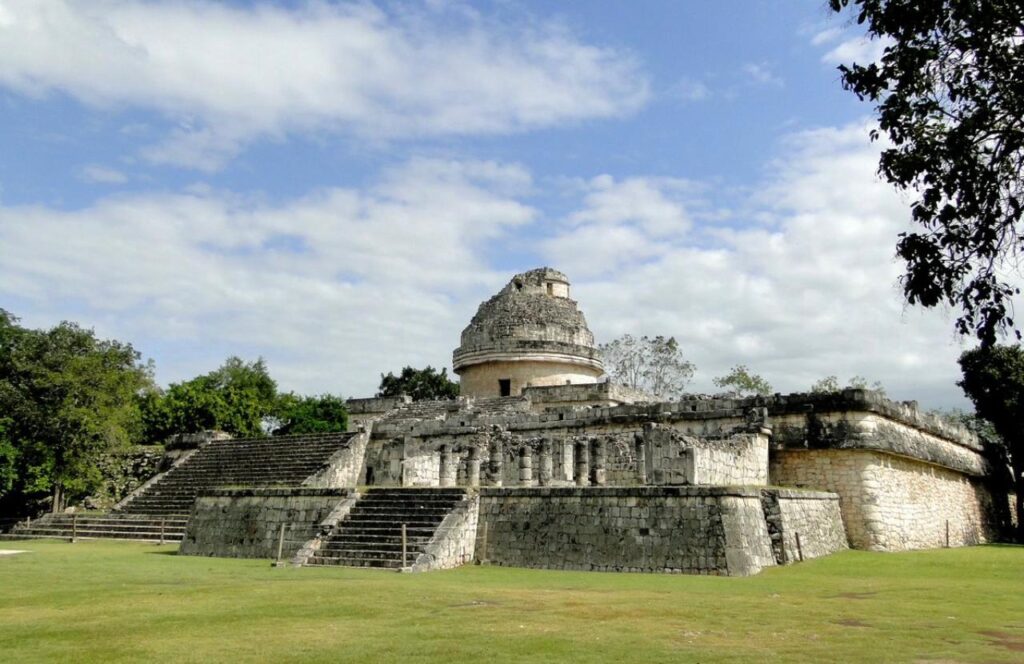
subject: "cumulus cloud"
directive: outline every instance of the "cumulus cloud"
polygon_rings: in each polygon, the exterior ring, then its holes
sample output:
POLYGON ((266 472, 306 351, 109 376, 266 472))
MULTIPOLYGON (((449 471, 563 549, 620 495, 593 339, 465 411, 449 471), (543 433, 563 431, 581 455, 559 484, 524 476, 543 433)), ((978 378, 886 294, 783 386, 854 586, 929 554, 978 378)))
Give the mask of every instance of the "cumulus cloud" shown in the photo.
MULTIPOLYGON (((563 259, 584 270, 573 286, 597 336, 606 341, 623 333, 675 335, 699 369, 694 389, 716 391, 710 380, 740 362, 767 376, 779 391, 802 391, 822 376, 837 375, 843 380, 858 374, 884 383, 896 398, 919 398, 927 405, 963 405, 955 384, 960 343, 954 338, 948 312, 905 308, 898 285, 901 266, 893 256, 897 234, 907 228, 908 203, 875 176, 879 148, 868 143, 863 125, 798 132, 785 141, 762 182, 740 207, 753 222, 723 225, 697 222, 677 237, 663 236, 648 226, 620 221, 627 216, 611 214, 581 227, 600 233, 606 244, 570 232, 550 239, 545 249, 554 264, 563 259), (592 245, 602 246, 608 258, 587 261, 592 245)), ((590 201, 586 199, 576 217, 595 218, 590 201)), ((646 185, 657 192, 658 183, 646 180, 646 185)))
POLYGON ((331 131, 373 139, 503 133, 625 114, 642 106, 648 98, 648 84, 638 62, 629 53, 587 44, 560 26, 499 25, 458 3, 390 4, 306 2, 292 8, 263 5, 241 7, 191 0, 186 2, 114 0, 3 0, 0 4, 0 85, 24 94, 41 95, 58 90, 92 106, 144 108, 162 113, 178 126, 171 136, 144 152, 150 160, 214 170, 255 137, 281 137, 296 132, 331 131))
POLYGON ((79 175, 82 180, 86 182, 104 184, 121 184, 127 182, 128 178, 124 173, 118 170, 97 164, 88 164, 82 168, 79 175))
POLYGON ((815 33, 811 39, 811 44, 815 46, 824 46, 830 48, 821 58, 822 62, 832 65, 847 64, 855 63, 865 65, 880 61, 886 47, 892 43, 889 38, 870 38, 865 35, 857 35, 851 36, 848 32, 836 27, 830 27, 815 33))
POLYGON ((453 342, 494 279, 500 280, 481 259, 484 247, 532 220, 535 211, 501 192, 520 192, 531 186, 529 175, 513 164, 414 159, 385 173, 367 190, 327 189, 281 205, 201 188, 186 193, 114 195, 81 210, 63 211, 37 206, 0 207, 0 294, 28 323, 51 324, 74 311, 88 312, 82 323, 96 326, 101 333, 154 346, 171 343, 190 347, 172 370, 158 357, 162 381, 186 378, 208 369, 209 354, 260 353, 267 357, 274 374, 289 389, 371 394, 380 372, 400 369, 404 363, 448 365, 453 342))
POLYGON ((774 72, 770 63, 764 61, 755 63, 748 63, 743 66, 742 70, 749 80, 758 85, 777 87, 784 85, 784 81, 781 76, 774 72))

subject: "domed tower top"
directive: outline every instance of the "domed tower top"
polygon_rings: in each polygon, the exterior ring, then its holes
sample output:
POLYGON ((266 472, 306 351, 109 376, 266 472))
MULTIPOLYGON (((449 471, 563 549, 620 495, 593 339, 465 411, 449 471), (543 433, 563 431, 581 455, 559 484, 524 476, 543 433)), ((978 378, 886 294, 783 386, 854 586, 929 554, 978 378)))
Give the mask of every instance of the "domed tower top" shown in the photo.
POLYGON ((531 386, 592 383, 604 372, 593 337, 576 302, 569 298, 569 279, 559 271, 545 267, 518 274, 496 295, 480 305, 476 314, 462 333, 460 347, 455 350, 453 358, 454 371, 461 377, 461 394, 469 396, 509 396, 519 394, 523 387, 531 386))

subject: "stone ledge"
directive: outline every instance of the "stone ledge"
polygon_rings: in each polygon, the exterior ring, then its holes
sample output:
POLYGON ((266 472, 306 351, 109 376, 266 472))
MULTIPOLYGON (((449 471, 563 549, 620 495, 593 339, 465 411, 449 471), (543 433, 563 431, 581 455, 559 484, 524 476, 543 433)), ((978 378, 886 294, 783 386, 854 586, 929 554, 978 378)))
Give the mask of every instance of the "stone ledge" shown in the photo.
POLYGON ((840 497, 837 493, 832 492, 795 488, 782 488, 770 487, 763 490, 781 498, 792 499, 819 500, 830 500, 839 501, 840 497))
POLYGON ((486 498, 513 497, 547 497, 551 498, 564 497, 649 497, 654 498, 667 497, 760 497, 762 487, 750 486, 712 486, 694 485, 692 486, 647 486, 625 487, 480 487, 480 496, 486 498))
POLYGON ((242 488, 217 488, 202 490, 197 497, 307 497, 330 496, 344 497, 356 491, 350 488, 324 488, 302 487, 244 487, 242 488))

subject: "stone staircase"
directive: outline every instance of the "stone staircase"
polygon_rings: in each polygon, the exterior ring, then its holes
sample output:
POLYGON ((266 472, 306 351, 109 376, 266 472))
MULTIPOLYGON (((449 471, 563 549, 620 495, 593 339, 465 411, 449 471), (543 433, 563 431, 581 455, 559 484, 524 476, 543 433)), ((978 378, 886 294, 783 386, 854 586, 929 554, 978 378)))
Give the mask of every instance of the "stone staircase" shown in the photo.
POLYGON ((49 538, 72 539, 120 539, 159 542, 180 542, 184 535, 187 516, 175 515, 166 516, 113 514, 49 514, 34 520, 18 523, 8 534, 0 535, 1 540, 49 538))
POLYGON ((342 566, 399 569, 412 565, 434 535, 444 518, 461 502, 466 499, 466 490, 453 488, 374 488, 368 490, 357 502, 348 514, 323 541, 320 548, 304 564, 315 566, 338 565, 342 566), (407 558, 402 561, 402 524, 406 524, 407 544, 407 558))
POLYGON ((297 486, 325 466, 332 455, 349 444, 354 433, 303 435, 248 439, 230 439, 211 442, 198 450, 182 464, 173 468, 121 506, 118 511, 125 514, 162 515, 188 515, 196 498, 201 491, 224 486, 256 487, 278 485, 297 486))
POLYGON ((333 455, 349 445, 355 432, 246 439, 230 439, 213 441, 200 448, 182 462, 154 480, 108 514, 53 514, 16 525, 9 533, 0 535, 0 539, 49 538, 73 539, 115 539, 178 542, 183 539, 186 524, 197 496, 203 491, 222 486, 262 487, 276 485, 297 486, 326 466, 333 455))

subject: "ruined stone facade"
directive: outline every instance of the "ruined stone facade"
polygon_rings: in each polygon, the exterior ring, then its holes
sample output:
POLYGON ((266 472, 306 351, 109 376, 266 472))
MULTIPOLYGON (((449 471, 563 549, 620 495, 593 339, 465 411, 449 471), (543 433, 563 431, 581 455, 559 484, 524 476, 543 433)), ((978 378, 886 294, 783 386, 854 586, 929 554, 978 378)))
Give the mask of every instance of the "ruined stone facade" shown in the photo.
MULTIPOLYGON (((306 486, 362 488, 317 505, 298 528, 318 533, 296 551, 296 563, 376 565, 421 570, 450 567, 476 559, 494 564, 569 569, 744 575, 853 547, 886 551, 990 542, 1000 527, 987 479, 992 469, 984 449, 972 433, 865 390, 742 398, 694 396, 671 402, 654 402, 642 393, 598 379, 602 369, 591 332, 570 294, 566 276, 544 267, 516 276, 501 292, 480 306, 453 357, 464 395, 451 401, 413 402, 405 398, 350 400, 351 421, 361 432, 334 462, 302 483, 306 486), (386 532, 371 546, 372 531, 386 532), (407 524, 416 532, 407 542, 407 524)), ((215 494, 199 499, 193 517, 209 533, 182 548, 208 553, 220 546, 212 514, 273 515, 265 526, 244 526, 255 532, 251 542, 230 546, 263 550, 285 506, 321 500, 300 494, 266 494, 276 508, 260 511, 256 494, 215 494)))

